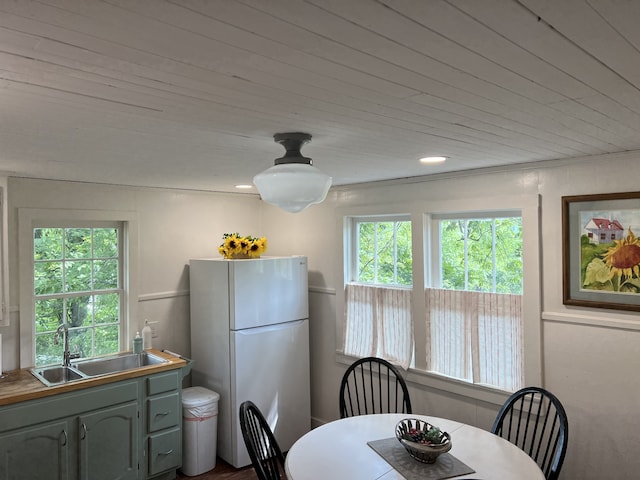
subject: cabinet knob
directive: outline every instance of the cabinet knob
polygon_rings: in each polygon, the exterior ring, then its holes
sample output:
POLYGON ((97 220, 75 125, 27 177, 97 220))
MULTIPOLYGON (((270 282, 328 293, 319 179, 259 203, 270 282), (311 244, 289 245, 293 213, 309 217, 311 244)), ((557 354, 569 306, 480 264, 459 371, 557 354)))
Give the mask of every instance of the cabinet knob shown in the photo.
POLYGON ((87 428, 85 423, 82 423, 81 426, 81 440, 82 440, 86 439, 87 433, 87 428))
POLYGON ((61 438, 62 442, 61 444, 62 446, 66 446, 68 441, 68 438, 67 433, 65 429, 63 429, 61 433, 61 438))
POLYGON ((159 452, 158 455, 162 455, 164 456, 169 455, 173 453, 173 449, 168 450, 170 451, 163 452, 159 452))

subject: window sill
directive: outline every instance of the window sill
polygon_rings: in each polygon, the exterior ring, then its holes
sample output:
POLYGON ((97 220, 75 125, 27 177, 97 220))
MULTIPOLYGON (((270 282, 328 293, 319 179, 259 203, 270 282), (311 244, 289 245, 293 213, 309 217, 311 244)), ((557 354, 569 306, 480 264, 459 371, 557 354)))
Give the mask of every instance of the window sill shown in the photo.
MULTIPOLYGON (((511 393, 486 386, 472 384, 441 375, 412 368, 404 372, 404 378, 409 386, 418 387, 426 387, 426 389, 443 391, 471 399, 488 403, 498 406, 502 406, 511 393)), ((358 358, 345 355, 341 351, 336 351, 336 362, 347 366, 352 364, 358 358)))

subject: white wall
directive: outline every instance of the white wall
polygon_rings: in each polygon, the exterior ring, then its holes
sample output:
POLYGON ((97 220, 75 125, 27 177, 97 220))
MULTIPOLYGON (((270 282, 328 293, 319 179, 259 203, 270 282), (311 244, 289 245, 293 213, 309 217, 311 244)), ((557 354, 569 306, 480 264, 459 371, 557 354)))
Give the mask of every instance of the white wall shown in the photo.
MULTIPOLYGON (((158 346, 181 352, 188 351, 188 277, 186 267, 189 257, 217 256, 216 248, 224 231, 267 235, 270 255, 303 254, 309 256, 311 328, 312 412, 315 424, 338 418, 338 387, 345 366, 336 362, 336 291, 341 291, 342 239, 340 207, 449 199, 537 193, 541 198, 543 376, 544 386, 554 392, 565 404, 570 422, 570 445, 561 477, 565 479, 632 479, 640 469, 638 446, 640 391, 640 317, 637 313, 583 308, 567 308, 562 304, 561 221, 561 196, 639 190, 640 154, 627 154, 508 169, 438 177, 432 180, 400 185, 387 184, 334 189, 326 202, 293 215, 262 204, 255 197, 152 189, 144 189, 17 179, 9 180, 11 306, 17 305, 16 207, 59 208, 76 207, 136 210, 140 229, 140 322, 145 317, 163 322, 158 346)), ((435 389, 411 384, 412 401, 415 412, 453 418, 488 429, 499 407, 435 389)), ((0 329, 4 339, 4 364, 17 366, 19 312, 14 312, 11 326, 0 329)))

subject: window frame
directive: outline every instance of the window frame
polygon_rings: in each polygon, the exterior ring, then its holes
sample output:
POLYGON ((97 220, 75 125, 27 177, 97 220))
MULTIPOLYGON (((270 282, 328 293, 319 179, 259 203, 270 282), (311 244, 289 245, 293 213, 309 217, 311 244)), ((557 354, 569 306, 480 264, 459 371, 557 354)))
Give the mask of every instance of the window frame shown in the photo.
MULTIPOLYGON (((342 271, 341 286, 348 279, 347 262, 351 260, 350 239, 348 218, 355 216, 385 216, 409 212, 412 223, 413 269, 413 291, 424 295, 425 285, 431 285, 432 267, 425 267, 432 242, 432 229, 430 216, 434 214, 450 214, 464 211, 466 216, 475 211, 494 211, 517 210, 521 211, 523 234, 523 305, 524 367, 525 385, 542 385, 542 356, 541 339, 542 315, 540 275, 540 194, 525 194, 520 195, 503 195, 491 197, 446 199, 440 200, 419 200, 400 204, 384 203, 345 207, 338 209, 338 227, 342 234, 342 271)), ((407 371, 406 379, 409 383, 430 389, 436 389, 501 406, 510 393, 482 385, 475 385, 427 371, 426 358, 427 348, 426 343, 415 343, 416 366, 407 371)), ((351 364, 356 358, 344 354, 341 349, 343 338, 345 298, 343 288, 336 290, 336 361, 345 365, 351 364)), ((414 320, 424 318, 425 308, 423 301, 413 301, 414 331, 415 338, 426 338, 426 323, 414 320)))
MULTIPOLYGON (((342 290, 342 301, 346 307, 346 290, 347 284, 356 285, 366 288, 380 289, 386 291, 403 291, 405 294, 399 294, 403 299, 406 294, 413 300, 414 293, 413 284, 415 280, 415 271, 413 267, 415 250, 414 245, 415 237, 413 231, 413 224, 411 215, 406 213, 388 213, 384 214, 369 215, 365 214, 345 216, 343 230, 345 241, 342 250, 346 260, 343 264, 345 279, 342 290), (358 235, 360 223, 384 223, 396 222, 409 222, 411 229, 411 274, 412 284, 362 282, 357 280, 359 267, 359 250, 358 235)), ((413 348, 410 355, 404 350, 388 352, 393 356, 386 358, 392 362, 394 358, 407 367, 412 360, 413 348)), ((407 309, 403 311, 410 313, 409 319, 405 318, 409 323, 404 323, 405 332, 411 331, 413 337, 414 309, 407 309)), ((374 342, 372 354, 380 354, 380 350, 385 350, 383 337, 374 336, 378 341, 374 342)), ((342 318, 340 322, 343 327, 338 335, 344 342, 348 339, 348 329, 345 324, 346 318, 342 318)), ((377 326, 384 322, 383 317, 377 317, 377 326)), ((343 352, 343 341, 338 346, 339 351, 343 352)), ((397 240, 393 248, 397 254, 397 240)), ((397 273, 397 261, 394 266, 397 273)), ((393 254, 396 261, 398 256, 393 254)), ((411 304, 415 303, 411 299, 411 304)))
MULTIPOLYGON (((475 221, 473 220, 495 221, 499 219, 510 218, 519 218, 521 227, 520 248, 524 251, 523 244, 524 228, 523 224, 522 213, 521 209, 509 209, 505 210, 493 210, 466 212, 432 213, 427 216, 430 223, 431 245, 431 250, 425 257, 425 269, 430 267, 432 283, 426 285, 432 288, 452 291, 475 292, 466 288, 447 288, 442 285, 442 261, 443 257, 441 231, 441 222, 453 220, 475 221)), ((490 289, 478 291, 481 293, 502 295, 502 292, 497 292, 495 281, 495 263, 496 231, 492 228, 492 261, 494 278, 490 289)), ((509 390, 502 390, 494 386, 476 382, 475 375, 470 371, 471 378, 464 379, 457 377, 450 377, 433 369, 428 371, 435 375, 447 376, 469 384, 488 387, 507 392, 509 390)), ((524 260, 519 283, 522 293, 508 293, 512 295, 519 295, 524 301, 524 260)), ((472 350, 466 350, 470 362, 474 363, 470 360, 481 353, 472 350)), ((472 328, 471 339, 472 344, 477 337, 472 328)), ((432 357, 429 362, 434 368, 432 357)), ((524 349, 524 337, 522 343, 524 349)))
POLYGON ((123 291, 121 301, 122 306, 120 324, 121 332, 119 350, 126 350, 132 338, 133 326, 137 317, 137 297, 138 271, 137 266, 138 236, 137 217, 135 212, 99 210, 18 208, 19 269, 20 279, 20 337, 21 341, 20 356, 20 368, 34 367, 35 361, 35 327, 33 323, 35 303, 33 272, 34 265, 33 254, 33 229, 44 226, 55 225, 64 225, 69 227, 98 225, 106 222, 116 222, 122 224, 121 250, 123 270, 121 275, 123 291))

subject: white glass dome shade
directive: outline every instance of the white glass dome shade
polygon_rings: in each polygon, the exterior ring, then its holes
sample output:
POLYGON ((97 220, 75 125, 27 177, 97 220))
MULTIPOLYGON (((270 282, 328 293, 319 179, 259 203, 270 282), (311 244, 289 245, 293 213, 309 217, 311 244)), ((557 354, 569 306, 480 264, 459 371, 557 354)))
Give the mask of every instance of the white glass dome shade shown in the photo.
POLYGON ((313 204, 321 203, 325 199, 332 182, 332 178, 312 166, 312 159, 301 156, 300 147, 311 140, 311 135, 304 133, 285 133, 275 135, 274 140, 285 147, 287 153, 282 157, 275 160, 275 165, 255 176, 253 180, 263 200, 268 203, 279 207, 288 212, 297 213, 313 204))

